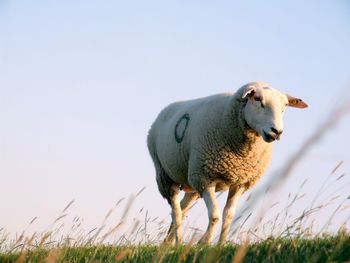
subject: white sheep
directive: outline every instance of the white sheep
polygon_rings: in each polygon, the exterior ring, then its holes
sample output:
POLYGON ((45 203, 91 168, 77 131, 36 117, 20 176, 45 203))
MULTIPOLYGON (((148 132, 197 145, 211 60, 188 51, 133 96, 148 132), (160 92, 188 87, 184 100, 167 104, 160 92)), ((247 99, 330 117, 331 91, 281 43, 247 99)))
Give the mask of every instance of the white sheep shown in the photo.
POLYGON ((215 192, 229 190, 226 204, 223 213, 223 222, 219 241, 221 245, 225 242, 235 213, 238 198, 261 178, 270 161, 272 146, 271 142, 279 139, 283 129, 283 112, 287 106, 304 108, 308 105, 301 100, 285 94, 262 82, 253 82, 241 87, 235 94, 220 94, 198 99, 170 104, 160 113, 150 129, 147 142, 149 151, 155 165, 158 188, 163 197, 167 199, 172 209, 172 223, 165 241, 182 243, 182 221, 185 215, 199 197, 204 199, 208 212, 209 222, 207 230, 201 239, 201 243, 211 243, 221 214, 220 213, 215 192), (180 189, 185 191, 184 197, 180 203, 180 189))

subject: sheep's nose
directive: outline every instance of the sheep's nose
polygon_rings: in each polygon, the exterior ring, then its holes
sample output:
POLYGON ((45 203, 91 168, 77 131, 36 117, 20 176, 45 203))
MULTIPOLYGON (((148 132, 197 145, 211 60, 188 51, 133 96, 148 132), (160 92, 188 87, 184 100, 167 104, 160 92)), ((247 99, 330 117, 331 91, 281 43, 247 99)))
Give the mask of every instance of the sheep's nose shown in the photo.
POLYGON ((276 128, 272 127, 271 128, 271 132, 275 134, 275 135, 278 140, 280 136, 283 132, 283 130, 277 130, 276 128))

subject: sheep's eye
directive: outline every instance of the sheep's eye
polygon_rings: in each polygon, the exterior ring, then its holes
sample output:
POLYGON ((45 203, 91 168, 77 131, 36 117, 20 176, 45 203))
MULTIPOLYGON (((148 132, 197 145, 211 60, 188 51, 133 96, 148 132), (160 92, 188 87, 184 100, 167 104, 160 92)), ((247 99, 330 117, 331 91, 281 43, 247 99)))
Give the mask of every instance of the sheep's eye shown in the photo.
POLYGON ((258 102, 260 102, 260 105, 263 109, 264 107, 264 105, 263 105, 261 97, 254 97, 254 100, 258 102))

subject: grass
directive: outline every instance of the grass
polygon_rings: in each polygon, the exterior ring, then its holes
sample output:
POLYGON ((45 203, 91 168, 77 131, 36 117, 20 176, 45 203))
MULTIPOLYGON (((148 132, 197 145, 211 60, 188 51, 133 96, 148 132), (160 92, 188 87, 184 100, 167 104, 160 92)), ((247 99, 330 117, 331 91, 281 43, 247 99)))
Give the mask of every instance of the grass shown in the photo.
MULTIPOLYGON (((37 249, 13 253, 0 254, 0 262, 235 262, 240 246, 231 244, 224 246, 194 246, 186 245, 174 247, 166 246, 147 245, 139 246, 104 246, 64 247, 59 247, 52 249, 37 248, 37 249)), ((340 232, 335 236, 328 236, 311 239, 307 239, 295 237, 291 239, 285 238, 268 239, 261 242, 247 245, 246 252, 243 262, 341 262, 350 261, 350 233, 340 232)))
MULTIPOLYGON (((328 231, 334 217, 348 212, 350 197, 343 181, 347 178, 341 170, 343 162, 339 162, 322 183, 314 198, 310 198, 310 202, 303 204, 301 213, 294 215, 291 211, 294 205, 299 207, 305 196, 304 187, 307 183, 306 179, 301 183, 297 192, 288 196, 286 204, 279 209, 275 209, 275 213, 272 217, 268 209, 263 212, 257 211, 258 216, 250 222, 254 227, 246 225, 252 214, 238 216, 234 224, 235 228, 231 234, 231 242, 224 246, 200 246, 195 244, 201 233, 197 235, 198 229, 187 227, 187 244, 180 246, 167 246, 161 244, 169 223, 147 217, 149 212, 145 211, 145 220, 136 221, 128 227, 128 232, 120 233, 127 220, 128 214, 136 198, 142 193, 143 188, 136 194, 125 200, 125 206, 119 214, 121 219, 113 226, 106 228, 107 221, 114 211, 124 200, 119 201, 114 208, 108 211, 100 226, 86 232, 82 231, 81 219, 75 217, 72 221, 69 234, 62 234, 64 222, 67 218, 67 211, 74 201, 70 202, 61 212, 50 226, 44 232, 31 234, 24 231, 13 239, 4 229, 0 229, 0 262, 148 262, 341 262, 350 261, 350 234, 347 229, 349 217, 337 227, 337 231, 328 231), (315 231, 313 221, 326 211, 328 216, 323 219, 323 223, 315 231), (345 194, 340 191, 336 184, 340 184, 345 194)), ((267 198, 266 203, 270 204, 270 208, 277 207, 277 203, 271 204, 271 199, 267 198)), ((29 222, 29 226, 36 222, 36 217, 29 222)))

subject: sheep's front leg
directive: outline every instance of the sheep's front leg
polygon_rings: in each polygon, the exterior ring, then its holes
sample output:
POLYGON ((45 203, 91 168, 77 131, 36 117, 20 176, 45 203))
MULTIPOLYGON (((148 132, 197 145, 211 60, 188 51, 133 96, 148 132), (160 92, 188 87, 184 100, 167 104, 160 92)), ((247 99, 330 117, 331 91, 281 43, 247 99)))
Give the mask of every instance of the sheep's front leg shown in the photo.
POLYGON ((208 215, 209 221, 207 230, 199 242, 200 243, 211 243, 213 239, 216 228, 217 225, 220 219, 220 212, 218 204, 215 193, 215 188, 216 188, 215 184, 208 187, 203 191, 202 196, 205 202, 208 211, 208 215))
POLYGON ((224 208, 223 215, 223 221, 219 242, 219 244, 223 244, 226 242, 227 238, 231 225, 232 221, 234 217, 238 200, 244 191, 244 189, 242 188, 231 187, 229 191, 226 204, 224 208))
MULTIPOLYGON (((187 213, 194 204, 197 199, 199 198, 199 194, 196 192, 189 192, 187 193, 186 193, 181 201, 180 205, 182 212, 182 220, 184 219, 187 213)), ((172 222, 167 233, 167 235, 164 241, 164 242, 168 243, 173 244, 175 240, 175 223, 173 220, 172 222)))
POLYGON ((172 214, 172 221, 174 225, 174 230, 176 239, 176 243, 179 244, 183 242, 182 223, 182 212, 180 202, 180 190, 178 186, 174 184, 171 188, 171 196, 170 196, 172 211, 171 216, 172 214))

